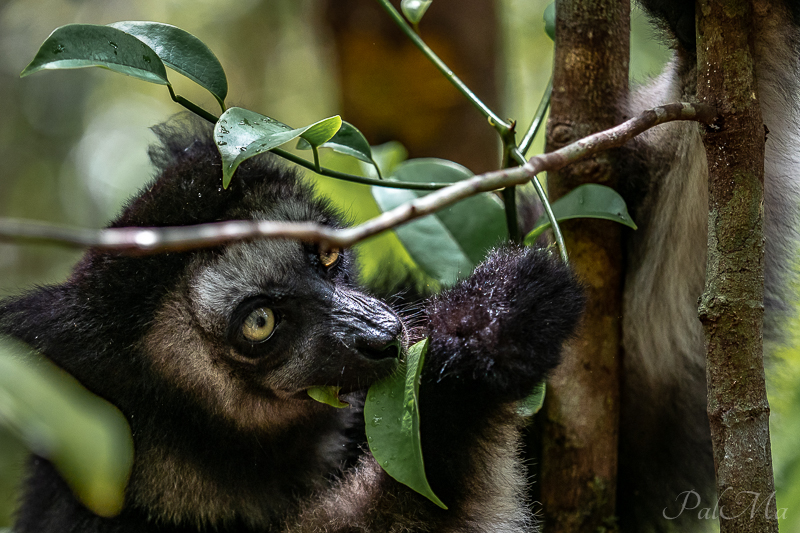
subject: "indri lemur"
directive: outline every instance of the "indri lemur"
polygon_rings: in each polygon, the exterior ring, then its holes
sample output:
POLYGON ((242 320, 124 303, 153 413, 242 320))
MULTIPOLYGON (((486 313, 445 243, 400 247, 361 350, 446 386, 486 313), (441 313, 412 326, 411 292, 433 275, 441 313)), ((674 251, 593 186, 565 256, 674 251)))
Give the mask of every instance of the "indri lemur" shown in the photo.
MULTIPOLYGON (((696 511, 683 513, 679 520, 666 520, 663 513, 672 518, 681 507, 675 500, 684 491, 695 490, 704 498, 701 507, 713 507, 716 501, 709 429, 706 411, 706 382, 703 332, 697 316, 698 299, 703 289, 705 276, 708 201, 706 160, 697 123, 683 122, 659 126, 640 137, 632 152, 641 166, 630 174, 629 204, 640 229, 631 234, 624 298, 624 385, 622 401, 620 467, 618 510, 624 531, 696 530, 711 526, 711 520, 698 520, 696 511)), ((797 243, 797 220, 800 179, 800 134, 798 127, 800 71, 800 3, 796 0, 756 0, 752 22, 759 101, 767 133, 765 172, 766 291, 766 339, 776 341, 781 319, 790 311, 785 298, 797 243)), ((629 115, 660 104, 696 99, 695 0, 640 0, 672 35, 675 48, 674 58, 654 83, 634 91, 629 115)))
MULTIPOLYGON (((515 406, 559 361, 561 345, 572 333, 583 307, 582 290, 565 265, 545 251, 508 246, 494 251, 470 277, 424 304, 424 316, 407 323, 386 304, 356 287, 352 251, 320 250, 316 245, 292 241, 258 240, 203 250, 134 257, 90 249, 64 284, 39 289, 0 303, 0 331, 28 342, 122 411, 131 425, 136 456, 123 511, 117 518, 99 518, 81 505, 47 459, 33 458, 14 533, 273 532, 522 532, 536 529, 523 494, 527 479, 517 457, 521 419, 515 406), (365 449, 360 398, 371 384, 392 372, 404 346, 419 336, 431 336, 420 396, 423 453, 431 487, 450 510, 444 510, 387 476, 365 449), (337 409, 309 399, 307 388, 339 384, 355 408, 337 409)), ((340 217, 297 176, 261 156, 241 165, 228 189, 223 189, 220 157, 208 131, 188 131, 173 124, 156 128, 163 144, 151 152, 160 175, 127 206, 111 227, 181 225, 232 219, 305 220, 339 227, 340 217)))

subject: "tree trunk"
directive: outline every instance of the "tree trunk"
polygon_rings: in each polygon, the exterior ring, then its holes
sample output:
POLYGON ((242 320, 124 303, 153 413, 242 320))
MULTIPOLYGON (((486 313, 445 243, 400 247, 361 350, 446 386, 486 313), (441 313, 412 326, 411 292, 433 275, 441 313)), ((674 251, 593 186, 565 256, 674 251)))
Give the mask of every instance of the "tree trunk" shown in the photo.
MULTIPOLYGON (((612 222, 592 220, 575 220, 562 225, 572 265, 588 288, 589 301, 579 337, 566 348, 564 362, 548 382, 544 416, 541 486, 541 495, 545 516, 545 527, 548 532, 584 532, 611 525, 615 510, 619 413, 621 316, 621 292, 623 275, 621 226, 612 222)), ((629 4, 627 0, 558 0, 557 8, 554 86, 548 129, 547 152, 620 123, 616 102, 625 101, 628 85, 629 40, 629 4)), ((583 183, 598 183, 615 187, 615 153, 611 151, 548 175, 548 187, 553 201, 583 183)))
POLYGON ((699 311, 706 335, 707 351, 708 407, 716 471, 721 533, 778 532, 769 431, 769 407, 766 396, 762 347, 764 276, 763 196, 765 131, 761 119, 750 32, 753 14, 751 0, 737 0, 721 3, 710 0, 701 0, 698 5, 698 97, 704 102, 716 106, 720 114, 719 128, 708 128, 703 136, 709 167, 709 210, 707 276, 699 311))

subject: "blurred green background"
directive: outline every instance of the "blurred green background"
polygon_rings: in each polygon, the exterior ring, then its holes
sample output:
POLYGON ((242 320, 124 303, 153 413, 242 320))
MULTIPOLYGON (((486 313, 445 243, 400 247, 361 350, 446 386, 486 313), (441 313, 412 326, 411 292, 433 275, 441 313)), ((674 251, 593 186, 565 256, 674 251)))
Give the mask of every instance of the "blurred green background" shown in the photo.
MULTIPOLYGON (((152 176, 145 149, 155 139, 148 128, 181 110, 163 88, 97 69, 39 73, 21 80, 18 76, 45 38, 58 26, 74 22, 103 24, 121 20, 153 20, 177 25, 199 37, 215 52, 227 72, 230 89, 228 104, 247 107, 297 127, 347 109, 336 43, 336 8, 321 0, 0 0, 0 175, 0 217, 21 217, 99 228, 116 213, 124 201, 152 176)), ((501 116, 513 117, 526 127, 537 106, 551 71, 552 45, 543 32, 542 14, 549 0, 495 0, 495 21, 474 31, 492 33, 495 97, 501 116)), ((800 362, 795 349, 785 348, 772 368, 773 444, 779 493, 779 506, 788 508, 782 530, 800 532, 800 524, 793 512, 800 496, 800 455, 794 441, 800 434, 800 362)), ((0 244, 0 295, 14 294, 32 285, 63 281, 81 253, 54 247, 0 244)), ((652 33, 643 14, 633 12, 631 77, 640 83, 657 74, 669 55, 652 33)), ((0 428, 0 528, 9 524, 25 452, 17 439, 0 428)), ((355 221, 378 213, 367 187, 319 179, 322 192, 333 196, 355 221)), ((393 237, 377 239, 368 254, 368 269, 383 268, 397 250, 393 237)), ((170 71, 177 92, 217 113, 216 103, 202 90, 170 71)), ((365 131, 373 144, 389 140, 365 131)), ((441 0, 434 2, 429 14, 449 3, 441 0)), ((531 152, 540 152, 544 143, 540 137, 531 152)), ((486 153, 492 158, 497 145, 486 145, 486 153)), ((328 165, 348 165, 340 160, 328 159, 328 165)), ((346 115, 358 128, 363 125, 346 115)))

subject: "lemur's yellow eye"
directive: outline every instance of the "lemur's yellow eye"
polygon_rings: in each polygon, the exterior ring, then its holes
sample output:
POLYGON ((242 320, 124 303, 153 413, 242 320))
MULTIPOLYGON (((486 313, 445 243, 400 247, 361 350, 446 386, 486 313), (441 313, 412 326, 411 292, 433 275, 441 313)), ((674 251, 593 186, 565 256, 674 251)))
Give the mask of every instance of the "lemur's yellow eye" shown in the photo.
POLYGON ((242 334, 247 341, 255 343, 264 341, 269 338, 273 331, 275 326, 275 314, 271 309, 264 307, 260 307, 251 312, 245 320, 242 326, 242 334))
POLYGON ((319 256, 320 261, 324 267, 329 268, 333 266, 338 262, 340 255, 339 249, 334 248, 327 251, 320 251, 319 256))

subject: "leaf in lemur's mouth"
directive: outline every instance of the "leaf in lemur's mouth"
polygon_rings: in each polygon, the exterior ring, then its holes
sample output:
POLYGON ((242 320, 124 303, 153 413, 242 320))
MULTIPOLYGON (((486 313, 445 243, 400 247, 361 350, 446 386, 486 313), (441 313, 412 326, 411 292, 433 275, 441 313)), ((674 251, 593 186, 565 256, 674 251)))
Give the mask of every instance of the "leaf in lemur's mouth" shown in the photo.
POLYGON ((390 476, 426 497, 440 507, 447 509, 446 505, 435 495, 426 478, 422 454, 420 433, 419 394, 420 377, 428 344, 428 338, 409 348, 406 358, 391 376, 374 384, 369 390, 364 408, 364 412, 368 442, 371 453, 379 464, 390 476))
POLYGON ((519 415, 526 418, 532 416, 542 408, 544 400, 546 387, 545 380, 536 385, 530 394, 524 399, 519 401, 516 408, 519 415))
POLYGON ((332 386, 317 386, 307 389, 307 394, 313 399, 321 403, 327 404, 336 408, 342 408, 347 407, 350 405, 341 401, 338 396, 340 387, 332 386))

